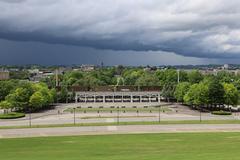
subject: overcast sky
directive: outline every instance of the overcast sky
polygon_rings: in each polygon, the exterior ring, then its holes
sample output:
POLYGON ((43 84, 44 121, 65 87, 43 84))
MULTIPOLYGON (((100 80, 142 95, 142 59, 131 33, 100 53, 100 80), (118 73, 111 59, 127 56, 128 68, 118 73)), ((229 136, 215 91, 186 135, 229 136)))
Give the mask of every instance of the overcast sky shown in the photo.
POLYGON ((131 0, 0 0, 0 64, 31 64, 35 63, 42 64, 99 64, 102 62, 107 65, 115 65, 119 64, 128 65, 133 65, 198 64, 221 63, 239 63, 240 57, 240 0, 131 0))

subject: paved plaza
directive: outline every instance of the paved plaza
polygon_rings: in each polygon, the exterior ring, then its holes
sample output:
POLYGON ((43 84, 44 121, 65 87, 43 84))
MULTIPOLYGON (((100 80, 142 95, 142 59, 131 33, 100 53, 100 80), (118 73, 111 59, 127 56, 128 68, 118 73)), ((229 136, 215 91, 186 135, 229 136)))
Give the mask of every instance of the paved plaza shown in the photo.
MULTIPOLYGON (((116 122, 118 121, 123 122, 150 122, 159 121, 159 117, 163 121, 193 120, 200 120, 200 114, 198 111, 192 110, 185 106, 175 104, 171 104, 161 103, 162 106, 167 110, 164 112, 160 112, 160 113, 156 110, 143 111, 139 110, 145 106, 150 106, 148 107, 159 105, 159 103, 134 103, 136 104, 128 103, 109 103, 105 104, 101 103, 82 103, 84 104, 76 103, 70 104, 58 105, 55 109, 46 111, 41 113, 35 113, 31 114, 31 124, 34 125, 64 124, 69 124, 74 122, 79 123, 93 123, 116 122), (116 109, 110 109, 106 111, 101 112, 96 109, 100 107, 101 106, 108 108, 112 106, 118 107, 123 105, 127 108, 136 107, 135 110, 127 111, 125 112, 123 108, 119 113, 116 109), (81 106, 83 108, 88 108, 90 106, 95 108, 94 112, 76 112, 74 117, 74 112, 66 112, 66 110, 79 107, 81 106)), ((14 120, 0 120, 0 126, 29 126, 29 114, 27 114, 25 118, 18 119, 14 120)), ((240 119, 240 117, 237 113, 230 116, 217 116, 210 113, 202 113, 201 116, 202 120, 233 120, 240 119)))

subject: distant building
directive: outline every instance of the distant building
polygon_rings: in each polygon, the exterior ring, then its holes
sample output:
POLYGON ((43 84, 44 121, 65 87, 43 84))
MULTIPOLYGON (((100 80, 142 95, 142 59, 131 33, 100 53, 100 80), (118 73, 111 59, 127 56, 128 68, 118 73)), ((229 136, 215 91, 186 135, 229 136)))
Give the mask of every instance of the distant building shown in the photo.
POLYGON ((31 74, 35 74, 35 75, 39 74, 39 69, 30 69, 27 71, 31 74))
POLYGON ((48 78, 54 75, 55 74, 54 71, 42 70, 43 71, 38 70, 34 70, 37 72, 32 71, 34 72, 31 72, 31 73, 30 81, 38 82, 45 78, 48 78))
POLYGON ((73 86, 75 87, 71 87, 68 89, 72 92, 73 90, 75 93, 75 103, 90 103, 94 102, 99 103, 116 102, 127 103, 136 103, 134 102, 141 103, 154 103, 159 104, 160 100, 161 87, 157 86, 101 86, 97 87, 92 90, 89 90, 89 88, 85 88, 81 86, 73 86))
POLYGON ((0 70, 0 80, 6 80, 10 79, 9 72, 9 71, 4 70, 0 70))
POLYGON ((235 71, 235 75, 240 75, 240 70, 238 69, 236 70, 235 71))
POLYGON ((216 69, 207 69, 205 70, 199 70, 201 74, 202 73, 204 75, 218 75, 216 74, 220 71, 216 69))
POLYGON ((19 68, 9 68, 8 71, 11 72, 18 72, 19 70, 19 68))
POLYGON ((73 70, 80 70, 86 72, 90 72, 95 70, 95 66, 93 65, 81 65, 80 68, 76 69, 73 70))
POLYGON ((152 66, 146 66, 146 68, 145 66, 143 70, 146 71, 156 71, 157 69, 157 67, 155 66, 150 67, 152 66))
POLYGON ((224 64, 223 68, 224 70, 228 70, 229 69, 229 65, 228 64, 224 64))

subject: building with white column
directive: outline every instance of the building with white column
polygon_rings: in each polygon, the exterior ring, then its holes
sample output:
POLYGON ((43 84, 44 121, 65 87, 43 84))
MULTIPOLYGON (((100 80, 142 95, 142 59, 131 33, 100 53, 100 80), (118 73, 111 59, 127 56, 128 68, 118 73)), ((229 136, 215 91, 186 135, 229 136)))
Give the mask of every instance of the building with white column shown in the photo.
POLYGON ((144 102, 160 102, 160 92, 154 91, 147 91, 121 92, 122 91, 116 92, 95 92, 87 91, 85 92, 81 91, 75 93, 75 102, 78 103, 107 103, 109 102, 114 103, 112 102, 117 103, 122 102, 120 103, 129 102, 133 103, 135 102, 139 103, 144 102))

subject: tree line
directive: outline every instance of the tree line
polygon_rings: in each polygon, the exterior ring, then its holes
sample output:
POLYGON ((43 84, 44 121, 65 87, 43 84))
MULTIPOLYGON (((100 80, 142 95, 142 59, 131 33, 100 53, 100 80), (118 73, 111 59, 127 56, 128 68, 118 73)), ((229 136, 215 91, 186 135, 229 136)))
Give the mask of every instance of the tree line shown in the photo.
POLYGON ((60 78, 60 84, 62 87, 61 95, 62 102, 66 98, 67 92, 66 86, 81 86, 86 87, 93 88, 97 86, 112 85, 123 85, 146 86, 160 86, 162 89, 162 96, 168 101, 176 101, 184 103, 193 106, 202 106, 214 108, 224 104, 236 106, 239 102, 240 80, 240 76, 230 73, 226 71, 220 71, 215 74, 202 74, 200 71, 196 70, 187 71, 181 70, 179 72, 175 69, 167 69, 145 70, 141 67, 135 68, 123 67, 111 67, 97 70, 90 72, 72 71, 65 74, 60 78))
POLYGON ((0 107, 7 110, 21 111, 24 112, 35 111, 48 108, 51 104, 55 102, 56 100, 57 93, 55 89, 49 89, 47 85, 44 83, 33 83, 25 81, 14 80, 10 80, 8 81, 0 81, 0 107))
POLYGON ((212 110, 220 109, 224 109, 224 104, 226 104, 229 108, 230 104, 232 106, 237 106, 239 102, 239 92, 236 86, 235 87, 233 83, 226 82, 222 82, 218 79, 215 77, 207 77, 198 83, 196 83, 192 84, 188 82, 182 82, 178 84, 177 84, 176 88, 174 92, 174 96, 178 102, 181 102, 196 108, 204 107, 204 108, 212 110))
POLYGON ((43 109, 47 107, 52 103, 57 101, 60 102, 65 102, 69 95, 67 88, 71 86, 80 86, 89 88, 93 88, 98 86, 119 85, 150 86, 160 86, 162 89, 162 96, 168 101, 176 101, 184 103, 194 107, 203 106, 201 107, 215 108, 223 105, 224 104, 236 106, 239 102, 240 80, 240 76, 224 71, 220 71, 215 74, 203 74, 197 70, 185 71, 180 69, 179 75, 177 69, 145 69, 142 67, 128 67, 118 66, 116 67, 108 67, 100 68, 90 72, 76 71, 69 71, 59 76, 59 84, 62 89, 58 94, 54 88, 56 84, 54 76, 42 79, 40 83, 35 83, 18 80, 0 81, 0 104, 2 108, 12 108, 25 111, 31 108, 34 110, 43 109))

